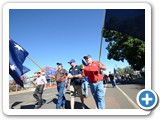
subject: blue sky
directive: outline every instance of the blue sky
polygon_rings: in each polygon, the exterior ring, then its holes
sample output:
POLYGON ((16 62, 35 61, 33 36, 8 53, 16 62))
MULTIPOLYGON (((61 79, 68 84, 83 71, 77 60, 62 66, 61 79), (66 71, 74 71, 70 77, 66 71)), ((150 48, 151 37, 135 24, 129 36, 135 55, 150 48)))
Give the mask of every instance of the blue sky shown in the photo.
MULTIPOLYGON (((101 31, 103 23, 104 10, 100 9, 91 9, 85 10, 79 9, 75 10, 65 9, 64 10, 60 9, 50 9, 46 10, 38 9, 33 10, 31 9, 14 9, 10 10, 9 23, 9 33, 11 38, 18 43, 29 52, 29 56, 42 67, 42 68, 46 66, 57 67, 56 64, 57 62, 61 62, 66 70, 69 70, 70 66, 67 62, 74 58, 79 66, 84 55, 89 54, 91 55, 93 59, 98 61, 99 57, 99 51, 101 35, 101 31)), ((118 62, 114 60, 108 60, 107 57, 108 51, 104 48, 106 48, 107 44, 103 38, 101 61, 107 68, 107 71, 104 71, 108 74, 110 70, 112 73, 115 66, 123 68, 129 65, 126 61, 122 62, 118 62)), ((40 69, 26 57, 26 61, 24 63, 25 66, 31 69, 31 71, 27 73, 30 77, 36 71, 40 69)))

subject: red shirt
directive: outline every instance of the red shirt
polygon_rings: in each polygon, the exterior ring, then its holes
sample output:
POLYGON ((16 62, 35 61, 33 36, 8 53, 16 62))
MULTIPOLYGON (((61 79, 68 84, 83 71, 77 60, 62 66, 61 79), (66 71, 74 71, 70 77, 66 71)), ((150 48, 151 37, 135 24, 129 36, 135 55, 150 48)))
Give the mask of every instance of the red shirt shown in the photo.
POLYGON ((104 75, 104 78, 108 78, 108 76, 106 75, 104 75))
MULTIPOLYGON (((83 73, 85 76, 89 76, 88 77, 89 82, 97 82, 103 80, 103 76, 101 71, 99 70, 98 66, 100 62, 96 61, 94 61, 90 64, 92 65, 89 65, 85 66, 83 73)), ((103 65, 102 62, 101 64, 103 65)))

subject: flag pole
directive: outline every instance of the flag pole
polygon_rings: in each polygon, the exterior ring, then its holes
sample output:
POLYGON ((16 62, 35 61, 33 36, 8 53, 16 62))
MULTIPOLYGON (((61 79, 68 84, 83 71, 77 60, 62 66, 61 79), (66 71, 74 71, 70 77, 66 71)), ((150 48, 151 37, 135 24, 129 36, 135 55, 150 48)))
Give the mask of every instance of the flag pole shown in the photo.
POLYGON ((102 48, 103 36, 103 31, 105 23, 106 14, 106 10, 104 10, 104 20, 103 18, 104 21, 103 22, 101 34, 101 39, 100 44, 99 57, 99 63, 101 60, 101 54, 102 48))
MULTIPOLYGON (((101 35, 100 47, 99 54, 99 64, 101 60, 101 53, 102 49, 103 35, 103 31, 105 23, 106 14, 106 10, 104 10, 104 15, 102 28, 101 35)), ((99 76, 99 75, 101 72, 100 68, 98 71, 98 78, 99 76)))
POLYGON ((27 56, 32 62, 44 72, 46 73, 44 74, 50 75, 44 70, 43 69, 43 68, 38 65, 30 56, 27 56))
MULTIPOLYGON (((45 72, 46 75, 49 75, 46 71, 42 69, 42 67, 37 64, 30 56, 27 56, 37 67, 41 69, 41 71, 45 72)), ((35 85, 32 80, 31 82, 35 85)))
POLYGON ((41 68, 30 56, 27 56, 34 64, 42 70, 42 66, 41 68))

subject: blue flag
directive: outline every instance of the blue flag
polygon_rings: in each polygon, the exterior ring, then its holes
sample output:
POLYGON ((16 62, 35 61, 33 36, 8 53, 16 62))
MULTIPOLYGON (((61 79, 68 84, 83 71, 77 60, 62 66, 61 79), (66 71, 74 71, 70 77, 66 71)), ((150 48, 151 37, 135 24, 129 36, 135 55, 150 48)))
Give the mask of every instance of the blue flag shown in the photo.
POLYGON ((82 64, 85 66, 87 66, 87 64, 82 58, 82 64))
POLYGON ((30 71, 30 69, 24 66, 23 67, 23 74, 24 74, 30 71))
POLYGON ((23 81, 21 80, 21 76, 25 73, 31 70, 26 67, 24 65, 23 67, 23 63, 28 55, 28 52, 18 44, 14 41, 11 38, 9 41, 9 73, 15 81, 18 84, 23 87, 24 87, 23 85, 23 81))
POLYGON ((126 34, 130 35, 136 38, 138 38, 142 40, 145 40, 145 10, 143 9, 108 9, 106 10, 105 21, 104 28, 107 30, 113 30, 126 34))
POLYGON ((116 69, 114 67, 114 74, 116 74, 116 69))

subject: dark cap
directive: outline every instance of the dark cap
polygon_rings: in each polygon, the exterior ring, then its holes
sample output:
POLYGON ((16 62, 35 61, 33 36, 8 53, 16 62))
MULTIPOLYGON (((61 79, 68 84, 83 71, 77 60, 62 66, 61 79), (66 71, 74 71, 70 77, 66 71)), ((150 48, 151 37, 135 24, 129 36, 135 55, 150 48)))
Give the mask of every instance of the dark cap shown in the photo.
POLYGON ((62 63, 57 63, 57 65, 62 65, 62 63))
POLYGON ((72 59, 67 63, 71 63, 76 62, 74 61, 76 60, 72 59))
POLYGON ((87 54, 89 55, 86 55, 82 58, 86 59, 91 58, 91 55, 87 54))

